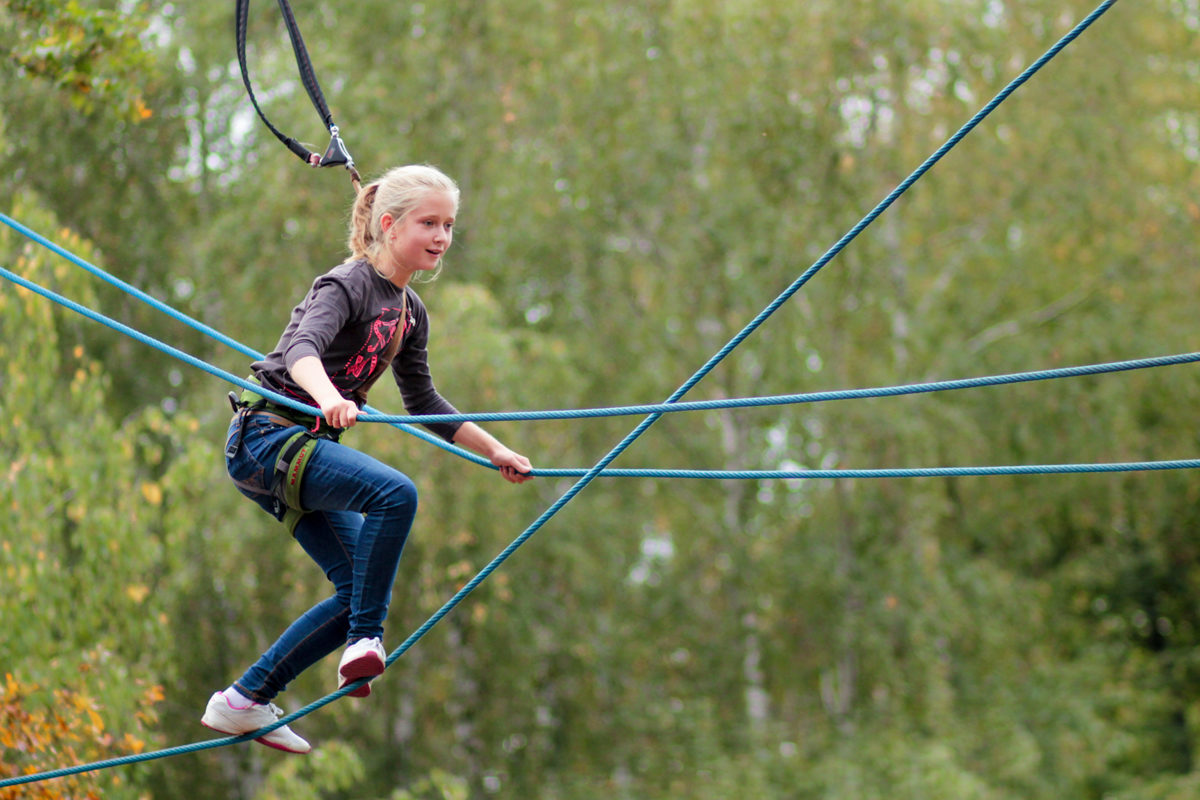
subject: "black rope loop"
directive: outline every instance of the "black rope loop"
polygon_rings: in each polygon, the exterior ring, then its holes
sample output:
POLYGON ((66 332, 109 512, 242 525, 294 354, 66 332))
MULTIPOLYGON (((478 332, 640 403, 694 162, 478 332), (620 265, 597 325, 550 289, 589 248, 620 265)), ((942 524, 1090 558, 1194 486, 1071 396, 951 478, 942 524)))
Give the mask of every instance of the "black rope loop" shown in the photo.
POLYGON ((243 82, 250 100, 258 116, 272 133, 293 153, 307 164, 316 167, 345 166, 357 191, 361 189, 361 178, 354 164, 354 160, 340 135, 339 128, 334 122, 317 78, 300 30, 288 0, 277 0, 292 45, 301 81, 314 107, 331 136, 330 143, 322 155, 315 154, 294 138, 286 135, 271 122, 261 108, 253 91, 246 56, 246 46, 249 0, 236 0, 235 31, 237 55, 243 82))

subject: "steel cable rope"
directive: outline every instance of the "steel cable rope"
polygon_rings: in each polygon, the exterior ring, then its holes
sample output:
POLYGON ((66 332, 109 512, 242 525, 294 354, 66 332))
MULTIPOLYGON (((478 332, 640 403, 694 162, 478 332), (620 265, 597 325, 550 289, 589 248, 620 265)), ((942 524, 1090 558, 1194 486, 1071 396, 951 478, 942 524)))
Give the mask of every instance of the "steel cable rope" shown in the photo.
MULTIPOLYGON (((603 469, 598 477, 700 479, 786 480, 840 478, 899 478, 949 476, 977 476, 1167 470, 1200 467, 1200 459, 1110 463, 906 468, 888 469, 778 470, 603 469)), ((873 389, 826 392, 768 398, 753 398, 633 407, 627 413, 641 413, 640 408, 654 409, 658 414, 695 410, 735 407, 763 399, 779 404, 786 402, 812 402, 860 397, 892 396, 917 392, 929 392, 1032 380, 1093 374, 1200 361, 1200 352, 1164 357, 966 380, 873 389)), ((18 285, 218 377, 247 386, 261 392, 260 388, 175 348, 55 293, 0 266, 0 276, 18 285)), ((535 475, 545 477, 578 477, 587 471, 575 469, 542 469, 533 471, 535 475)), ((448 420, 479 418, 469 415, 439 415, 448 420)), ((299 409, 307 407, 291 401, 299 409)), ((530 412, 558 414, 562 412, 530 412)), ((268 394, 286 399, 283 395, 268 394)))
MULTIPOLYGON (((93 275, 118 288, 159 311, 234 350, 254 360, 262 360, 262 354, 207 325, 175 309, 140 289, 114 276, 55 243, 4 213, 0 212, 0 221, 38 244, 62 257, 93 275)), ((487 460, 445 441, 441 438, 427 432, 402 423, 391 423, 395 427, 474 463, 495 469, 487 460)), ((273 400, 310 414, 320 410, 298 403, 293 399, 267 391, 273 400)), ((261 387, 251 385, 239 377, 228 378, 229 373, 220 373, 221 377, 242 388, 251 388, 257 392, 263 392, 261 387)), ((106 325, 107 321, 96 319, 106 325)))
MULTIPOLYGON (((801 394, 590 409, 468 414, 427 415, 430 421, 570 419, 651 413, 674 413, 691 411, 786 405, 858 398, 886 397, 1088 375, 1200 362, 1200 353, 1187 353, 1160 357, 958 380, 875 388, 817 392, 801 394)), ((912 468, 908 469, 772 470, 735 470, 642 468, 638 469, 605 469, 599 477, 707 479, 783 479, 915 477, 939 475, 985 475, 1190 468, 1194 463, 1185 459, 1165 462, 1151 461, 1110 464, 1083 464, 912 468)), ((280 394, 262 388, 58 294, 0 266, 0 277, 217 377, 289 403, 293 408, 311 413, 319 411, 280 394)), ((543 468, 532 471, 536 477, 581 477, 586 470, 543 468)), ((395 417, 420 422, 427 418, 418 416, 395 417)), ((365 421, 385 421, 379 414, 365 421)))
MULTIPOLYGON (((845 235, 669 397, 666 403, 674 403, 704 377, 835 256, 1003 101, 1118 1, 1106 0, 1000 92, 845 235)), ((468 582, 388 656, 384 667, 389 667, 464 599, 552 517, 663 415, 659 412, 649 416, 619 442, 583 476, 468 582)), ((367 679, 362 679, 279 719, 274 723, 247 734, 65 768, 0 781, 0 787, 38 781, 180 754, 255 739, 306 715, 348 693, 367 679)))
MULTIPOLYGON (((492 467, 486 460, 413 427, 413 424, 470 421, 482 422, 511 421, 562 420, 738 408, 751 408, 852 399, 889 397, 1092 375, 1199 362, 1200 352, 1194 352, 1112 362, 970 378, 881 387, 823 391, 741 398, 576 409, 476 412, 414 416, 385 414, 366 406, 368 413, 359 416, 359 421, 389 424, 482 465, 492 467)), ((251 348, 175 309, 86 261, 0 211, 0 221, 37 243, 177 320, 256 361, 264 356, 251 348)), ((294 409, 312 415, 320 414, 319 409, 258 386, 201 361, 205 370, 242 388, 250 388, 294 409)), ((15 282, 65 305, 61 297, 19 277, 15 282)), ((143 342, 177 358, 182 357, 168 345, 139 333, 143 342)), ((101 315, 85 314, 94 320, 128 334, 119 324, 101 315)), ((583 470, 559 470, 554 475, 583 474, 583 470)))

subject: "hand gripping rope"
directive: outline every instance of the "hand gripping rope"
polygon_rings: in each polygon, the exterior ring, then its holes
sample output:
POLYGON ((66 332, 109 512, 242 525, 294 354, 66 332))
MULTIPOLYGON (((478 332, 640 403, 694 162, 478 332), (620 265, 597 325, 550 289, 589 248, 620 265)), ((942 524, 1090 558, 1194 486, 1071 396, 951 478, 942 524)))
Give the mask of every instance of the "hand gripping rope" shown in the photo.
POLYGON ((235 23, 237 54, 243 81, 249 98, 257 114, 268 128, 283 144, 303 161, 315 167, 323 167, 344 165, 350 173, 352 182, 357 190, 361 184, 361 178, 335 124, 312 66, 301 32, 287 0, 277 0, 293 47, 301 80, 314 106, 331 135, 330 142, 323 155, 318 156, 295 139, 282 133, 267 117, 260 107, 252 88, 246 58, 246 41, 249 0, 237 0, 236 5, 235 23))

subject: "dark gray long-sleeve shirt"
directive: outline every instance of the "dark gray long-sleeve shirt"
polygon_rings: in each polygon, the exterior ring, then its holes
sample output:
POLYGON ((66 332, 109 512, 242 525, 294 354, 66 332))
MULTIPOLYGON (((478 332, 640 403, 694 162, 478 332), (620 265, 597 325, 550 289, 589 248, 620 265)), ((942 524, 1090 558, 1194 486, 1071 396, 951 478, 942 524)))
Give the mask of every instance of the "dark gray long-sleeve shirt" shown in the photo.
MULTIPOLYGON (((311 405, 317 404, 290 376, 290 368, 303 356, 319 357, 331 381, 342 396, 357 402, 355 393, 375 370, 393 336, 402 335, 401 345, 390 365, 406 409, 411 415, 459 413, 437 392, 427 363, 429 324, 426 308, 412 288, 401 289, 376 273, 365 259, 341 264, 316 279, 303 301, 292 310, 290 320, 273 352, 250 366, 262 385, 311 405), (407 313, 402 327, 400 317, 407 292, 407 313)), ((461 423, 439 423, 425 426, 436 434, 451 441, 461 423)))

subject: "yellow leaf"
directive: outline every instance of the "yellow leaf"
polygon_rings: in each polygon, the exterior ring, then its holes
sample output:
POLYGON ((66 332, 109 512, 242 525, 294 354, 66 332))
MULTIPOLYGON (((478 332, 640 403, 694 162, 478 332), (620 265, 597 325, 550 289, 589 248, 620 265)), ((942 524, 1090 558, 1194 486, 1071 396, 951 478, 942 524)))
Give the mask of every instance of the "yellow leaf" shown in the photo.
POLYGON ((141 492, 146 501, 152 505, 157 506, 162 503, 163 495, 162 490, 160 485, 154 482, 143 482, 141 485, 141 492))

